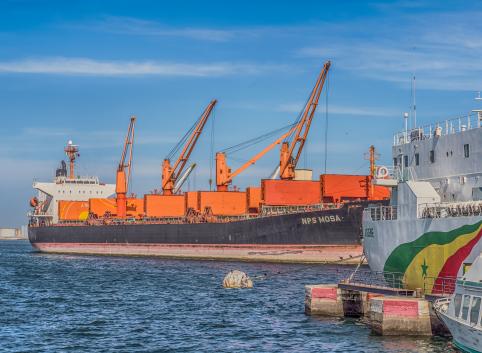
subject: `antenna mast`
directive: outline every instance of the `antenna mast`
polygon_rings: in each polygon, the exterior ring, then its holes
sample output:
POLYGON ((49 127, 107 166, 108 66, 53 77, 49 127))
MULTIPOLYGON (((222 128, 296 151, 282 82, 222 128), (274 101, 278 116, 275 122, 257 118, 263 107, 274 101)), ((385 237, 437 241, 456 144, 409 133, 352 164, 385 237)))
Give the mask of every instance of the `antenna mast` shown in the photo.
POLYGON ((417 120, 416 101, 416 78, 414 74, 412 82, 412 101, 413 119, 413 127, 414 129, 417 128, 417 120))
POLYGON ((74 179, 75 177, 74 164, 75 166, 75 159, 81 155, 78 153, 79 149, 78 146, 73 144, 72 140, 69 140, 67 145, 64 149, 65 152, 70 161, 69 168, 69 179, 74 179))

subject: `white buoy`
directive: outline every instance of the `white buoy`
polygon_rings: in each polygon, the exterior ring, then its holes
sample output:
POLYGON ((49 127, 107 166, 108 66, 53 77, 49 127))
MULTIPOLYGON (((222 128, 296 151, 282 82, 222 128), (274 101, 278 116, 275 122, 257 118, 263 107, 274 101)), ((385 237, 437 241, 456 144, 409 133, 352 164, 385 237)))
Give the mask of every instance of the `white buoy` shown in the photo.
POLYGON ((235 270, 228 272, 223 281, 223 287, 226 288, 251 288, 253 287, 253 283, 249 276, 245 273, 241 271, 235 270))

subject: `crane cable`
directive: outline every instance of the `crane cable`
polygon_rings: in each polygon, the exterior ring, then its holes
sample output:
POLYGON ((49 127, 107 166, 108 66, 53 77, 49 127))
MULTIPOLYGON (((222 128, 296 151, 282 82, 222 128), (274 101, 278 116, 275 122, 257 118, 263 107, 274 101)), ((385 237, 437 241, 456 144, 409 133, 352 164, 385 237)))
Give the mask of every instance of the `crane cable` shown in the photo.
POLYGON ((166 157, 166 159, 172 159, 186 142, 189 137, 192 133, 198 124, 203 115, 201 113, 201 115, 194 123, 191 127, 179 141, 175 146, 171 149, 166 157))
POLYGON ((293 127, 297 123, 293 123, 288 125, 266 133, 251 139, 235 145, 231 146, 220 151, 227 154, 233 154, 242 150, 246 149, 263 141, 275 135, 277 135, 293 127))

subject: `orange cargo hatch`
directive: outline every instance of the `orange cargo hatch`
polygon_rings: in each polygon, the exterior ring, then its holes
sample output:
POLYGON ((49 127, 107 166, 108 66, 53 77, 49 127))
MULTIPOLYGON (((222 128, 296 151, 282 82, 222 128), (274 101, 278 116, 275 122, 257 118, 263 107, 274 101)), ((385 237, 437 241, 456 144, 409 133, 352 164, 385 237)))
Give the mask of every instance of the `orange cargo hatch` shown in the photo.
POLYGON ((181 217, 185 215, 185 199, 184 195, 168 195, 146 194, 144 197, 144 206, 145 212, 148 217, 181 217))
POLYGON ((89 210, 89 202, 85 201, 74 201, 60 200, 58 203, 58 210, 59 220, 64 221, 68 221, 66 220, 73 221, 85 220, 88 218, 89 210))
POLYGON ((246 189, 247 203, 247 207, 249 212, 253 212, 257 213, 259 210, 261 199, 261 188, 259 187, 249 187, 246 189))
MULTIPOLYGON (((369 176, 365 175, 325 174, 327 175, 320 175, 322 193, 324 202, 333 202, 337 203, 342 201, 357 200, 365 200, 369 198, 370 186, 369 176)), ((374 195, 373 199, 379 199, 388 198, 390 195, 389 189, 385 187, 375 186, 374 189, 374 195)))
POLYGON ((93 199, 89 199, 89 212, 98 216, 99 217, 103 217, 108 211, 111 215, 115 215, 117 211, 116 208, 116 200, 114 199, 100 198, 91 198, 93 199))
POLYGON ((206 207, 210 207, 214 215, 218 215, 233 216, 246 214, 246 192, 228 191, 199 191, 198 200, 199 208, 203 213, 206 207))
POLYGON ((312 205, 321 203, 321 194, 320 183, 316 181, 286 180, 262 180, 262 196, 264 204, 272 206, 281 206, 312 205))
POLYGON ((198 192, 196 191, 190 191, 185 193, 186 210, 190 208, 194 209, 195 211, 199 211, 198 198, 198 192))
POLYGON ((127 201, 127 217, 136 217, 136 218, 144 214, 144 199, 134 198, 128 198, 127 201))

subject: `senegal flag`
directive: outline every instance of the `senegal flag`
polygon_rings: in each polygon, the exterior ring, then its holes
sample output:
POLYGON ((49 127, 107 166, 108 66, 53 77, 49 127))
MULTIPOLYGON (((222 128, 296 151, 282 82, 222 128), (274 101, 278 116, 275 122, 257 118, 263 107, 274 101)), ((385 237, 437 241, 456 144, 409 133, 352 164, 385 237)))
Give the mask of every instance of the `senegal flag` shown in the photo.
POLYGON ((410 289, 420 288, 424 288, 424 283, 434 288, 425 288, 429 292, 436 293, 442 289, 442 279, 445 277, 453 278, 457 276, 459 270, 463 263, 482 236, 482 221, 471 225, 465 225, 447 232, 427 232, 417 239, 411 242, 399 245, 390 255, 387 260, 384 267, 384 272, 394 272, 403 273, 406 283, 410 289), (430 278, 430 280, 425 281, 425 278, 430 278))

